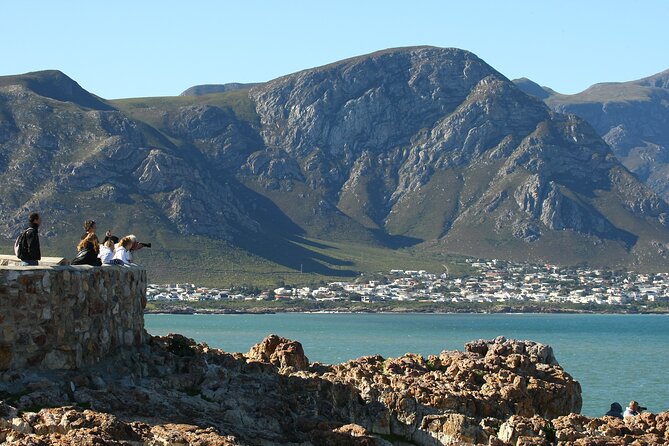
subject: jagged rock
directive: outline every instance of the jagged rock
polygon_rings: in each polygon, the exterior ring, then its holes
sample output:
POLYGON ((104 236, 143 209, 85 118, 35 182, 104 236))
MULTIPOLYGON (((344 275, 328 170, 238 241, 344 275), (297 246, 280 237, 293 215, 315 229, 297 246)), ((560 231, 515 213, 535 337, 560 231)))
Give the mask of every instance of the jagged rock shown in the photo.
POLYGON ((213 427, 204 429, 196 426, 180 424, 168 424, 166 425, 155 426, 151 428, 151 435, 157 444, 174 445, 174 446, 181 445, 194 446, 198 445, 205 446, 235 446, 240 445, 233 436, 220 436, 213 427))
POLYGON ((311 435, 310 440, 314 446, 391 446, 391 444, 379 437, 373 435, 360 425, 353 424, 350 424, 329 430, 315 430, 311 435))
POLYGON ((29 386, 40 381, 39 372, 0 381, 0 394, 17 395, 16 409, 47 405, 59 407, 18 414, 15 407, 0 403, 0 440, 9 445, 134 444, 236 445, 390 445, 484 444, 500 446, 559 444, 563 446, 625 444, 655 445, 669 443, 669 413, 647 414, 623 420, 608 417, 593 419, 576 414, 580 407, 580 387, 559 366, 550 347, 530 341, 499 339, 468 342, 464 352, 445 352, 426 358, 411 353, 395 359, 372 355, 337 365, 308 364, 298 343, 273 334, 252 348, 248 355, 222 352, 179 335, 151 338, 145 348, 125 351, 85 370, 60 374, 62 383, 77 382, 74 394, 56 386, 29 386), (104 377, 106 389, 96 384, 96 377, 104 377), (72 406, 72 396, 77 401, 91 409, 72 406))
POLYGON ((61 446, 77 444, 121 445, 142 444, 180 445, 235 446, 240 445, 233 437, 219 435, 214 428, 201 428, 197 426, 171 423, 153 426, 138 422, 125 423, 108 414, 87 410, 82 411, 70 408, 59 408, 55 409, 42 409, 38 414, 25 414, 10 431, 6 430, 0 433, 0 437, 6 445, 48 445, 61 446))
POLYGON ((637 417, 628 418, 624 420, 612 417, 590 418, 575 414, 571 414, 551 420, 547 420, 536 416, 531 418, 513 416, 501 425, 495 439, 501 445, 532 444, 557 444, 567 446, 626 445, 630 444, 639 445, 654 445, 669 444, 669 431, 666 424, 669 419, 669 411, 659 414, 644 413, 637 417))
POLYGON ((490 352, 492 355, 501 356, 506 356, 511 353, 522 354, 527 355, 532 363, 539 363, 551 365, 559 365, 550 346, 531 341, 507 340, 505 337, 501 336, 493 340, 477 340, 465 344, 465 351, 474 353, 485 356, 490 352))
POLYGON ((455 413, 447 413, 449 414, 432 415, 428 415, 423 418, 422 423, 421 430, 429 432, 432 437, 443 444, 455 443, 474 444, 482 443, 487 440, 487 436, 475 418, 455 413))
POLYGON ((500 426, 497 436, 502 442, 509 444, 526 444, 531 439, 539 444, 550 444, 546 437, 548 421, 540 417, 525 418, 520 416, 513 415, 500 426))
POLYGON ((11 419, 15 417, 17 412, 15 408, 1 401, 0 402, 0 426, 2 426, 3 419, 8 420, 6 419, 11 419))
POLYGON ((225 131, 231 125, 235 122, 234 115, 218 107, 209 105, 203 105, 201 106, 189 106, 179 108, 175 114, 168 117, 168 128, 171 134, 188 140, 213 138, 225 131))
POLYGON ((307 369, 309 365, 308 359, 304 354, 302 346, 299 342, 290 340, 276 335, 270 335, 260 343, 253 346, 247 355, 250 361, 268 362, 284 370, 298 371, 307 369))
POLYGON ((361 391, 361 396, 367 401, 380 403, 389 409, 399 423, 391 423, 391 432, 413 439, 423 438, 419 444, 429 444, 430 438, 446 443, 453 440, 473 443, 486 441, 491 433, 479 425, 487 417, 503 419, 515 414, 526 416, 538 414, 547 418, 579 411, 581 406, 580 386, 558 366, 550 347, 529 341, 516 341, 499 338, 491 341, 476 341, 466 345, 466 352, 444 352, 426 359, 418 355, 408 354, 402 357, 386 360, 379 356, 367 357, 331 367, 331 371, 324 374, 324 378, 351 384, 361 391))

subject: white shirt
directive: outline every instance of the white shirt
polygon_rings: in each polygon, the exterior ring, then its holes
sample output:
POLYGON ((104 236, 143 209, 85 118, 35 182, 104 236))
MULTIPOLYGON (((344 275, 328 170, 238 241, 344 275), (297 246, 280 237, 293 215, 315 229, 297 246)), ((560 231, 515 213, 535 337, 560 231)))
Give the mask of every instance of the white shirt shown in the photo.
POLYGON ((113 259, 121 260, 124 264, 128 264, 130 263, 128 255, 128 251, 122 246, 121 246, 117 248, 116 248, 114 252, 113 259))
POLYGON ((624 412, 623 417, 625 418, 639 415, 639 411, 635 411, 629 407, 628 406, 624 412))
POLYGON ((103 264, 109 264, 111 261, 114 255, 113 251, 108 247, 103 245, 100 245, 100 251, 98 255, 98 256, 103 264))

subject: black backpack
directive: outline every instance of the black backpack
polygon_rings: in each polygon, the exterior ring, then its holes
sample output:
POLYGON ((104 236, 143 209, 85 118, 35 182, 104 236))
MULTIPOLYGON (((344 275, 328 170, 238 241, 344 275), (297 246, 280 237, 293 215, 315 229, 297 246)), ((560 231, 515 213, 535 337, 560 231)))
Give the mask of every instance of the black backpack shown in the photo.
POLYGON ((20 233, 15 242, 14 247, 15 256, 22 260, 29 256, 29 250, 27 237, 28 231, 34 230, 32 228, 27 228, 20 233))

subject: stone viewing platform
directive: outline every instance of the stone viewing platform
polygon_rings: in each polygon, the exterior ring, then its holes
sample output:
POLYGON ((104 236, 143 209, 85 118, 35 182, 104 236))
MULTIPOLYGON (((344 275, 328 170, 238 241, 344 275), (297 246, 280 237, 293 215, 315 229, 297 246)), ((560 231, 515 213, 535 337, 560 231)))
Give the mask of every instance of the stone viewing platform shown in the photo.
MULTIPOLYGON (((42 257, 39 263, 39 266, 51 266, 68 265, 69 261, 62 257, 42 257)), ((22 262, 16 256, 12 255, 8 255, 0 254, 0 266, 20 266, 22 262)))
MULTIPOLYGON (((22 370, 28 368, 59 370, 72 370, 94 364, 124 347, 139 346, 145 341, 143 312, 146 302, 147 277, 144 268, 111 266, 99 267, 58 265, 60 259, 54 258, 44 266, 0 266, 0 370, 22 370)), ((3 256, 5 264, 13 262, 5 260, 14 256, 3 256)))

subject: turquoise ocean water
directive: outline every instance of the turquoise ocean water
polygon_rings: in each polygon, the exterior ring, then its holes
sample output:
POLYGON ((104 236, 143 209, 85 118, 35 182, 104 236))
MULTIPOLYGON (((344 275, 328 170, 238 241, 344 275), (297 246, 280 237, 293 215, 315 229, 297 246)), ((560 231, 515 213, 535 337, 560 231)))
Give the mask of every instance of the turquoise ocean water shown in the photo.
POLYGON ((669 315, 651 315, 477 314, 293 314, 257 315, 146 315, 146 330, 153 335, 179 333, 222 350, 244 352, 271 333, 300 341, 311 362, 336 363, 366 355, 379 354, 388 358, 410 352, 426 355, 437 354, 443 350, 462 350, 465 343, 475 339, 490 339, 502 335, 508 338, 527 339, 551 345, 559 364, 580 382, 583 390, 583 415, 600 416, 607 411, 611 402, 618 401, 624 406, 633 398, 653 412, 669 410, 669 315))

